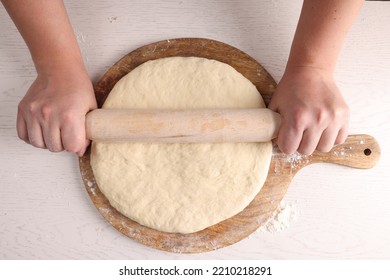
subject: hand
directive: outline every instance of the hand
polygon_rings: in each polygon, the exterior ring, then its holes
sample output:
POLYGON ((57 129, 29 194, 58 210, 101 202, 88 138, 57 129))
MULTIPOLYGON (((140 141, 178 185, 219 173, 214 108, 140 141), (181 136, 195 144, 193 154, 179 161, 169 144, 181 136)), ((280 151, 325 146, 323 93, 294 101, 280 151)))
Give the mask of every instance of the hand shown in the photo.
POLYGON ((76 71, 72 69, 68 71, 64 70, 49 74, 39 74, 18 106, 17 125, 18 137, 35 147, 46 148, 53 152, 59 152, 65 150, 82 156, 90 142, 86 139, 85 126, 85 114, 96 107, 96 102, 92 85, 85 71, 76 71))
POLYGON ((348 132, 349 110, 338 89, 330 72, 312 67, 296 67, 292 69, 288 69, 282 78, 270 103, 269 108, 280 113, 282 117, 282 121, 278 136, 277 142, 280 149, 283 153, 291 154, 297 151, 302 154, 307 155, 311 154, 316 150, 323 152, 328 152, 336 144, 340 144, 344 142, 347 136, 348 132))

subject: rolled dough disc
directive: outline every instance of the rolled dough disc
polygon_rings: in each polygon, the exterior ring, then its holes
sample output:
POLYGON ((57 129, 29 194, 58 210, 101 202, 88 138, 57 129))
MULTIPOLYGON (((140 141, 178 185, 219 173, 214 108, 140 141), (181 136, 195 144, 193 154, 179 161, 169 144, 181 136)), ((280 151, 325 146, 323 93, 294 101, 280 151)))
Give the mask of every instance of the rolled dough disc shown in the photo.
MULTIPOLYGON (((129 218, 143 225, 160 231, 176 233, 192 233, 213 225, 233 216, 244 209, 262 188, 268 172, 272 153, 272 143, 242 143, 194 144, 172 143, 168 144, 146 143, 93 143, 92 145, 91 166, 98 186, 113 207, 129 218)), ((139 66, 117 82, 104 104, 102 108, 158 108, 162 109, 229 108, 250 108, 265 107, 262 97, 253 84, 229 65, 213 60, 194 57, 172 57, 149 61, 139 66)))

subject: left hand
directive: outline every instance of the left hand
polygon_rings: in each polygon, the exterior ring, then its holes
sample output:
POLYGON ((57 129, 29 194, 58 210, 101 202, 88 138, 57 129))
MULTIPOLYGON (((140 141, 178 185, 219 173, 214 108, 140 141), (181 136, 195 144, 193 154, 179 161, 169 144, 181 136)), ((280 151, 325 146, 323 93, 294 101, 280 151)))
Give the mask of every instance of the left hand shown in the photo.
POLYGON ((282 117, 282 121, 279 132, 277 142, 281 151, 287 154, 291 154, 297 151, 302 154, 307 155, 311 154, 316 150, 323 152, 329 152, 334 145, 343 143, 348 135, 349 109, 336 85, 331 72, 313 67, 295 67, 286 71, 279 84, 269 105, 270 109, 280 113, 282 117))
POLYGON ((50 151, 55 152, 59 152, 65 150, 82 156, 87 148, 90 142, 86 137, 85 124, 85 116, 91 110, 96 108, 96 101, 91 81, 83 68, 79 69, 75 65, 71 65, 71 68, 61 67, 55 71, 51 71, 50 75, 44 74, 39 74, 37 78, 19 104, 18 108, 17 123, 17 130, 19 138, 35 147, 46 148, 50 151))

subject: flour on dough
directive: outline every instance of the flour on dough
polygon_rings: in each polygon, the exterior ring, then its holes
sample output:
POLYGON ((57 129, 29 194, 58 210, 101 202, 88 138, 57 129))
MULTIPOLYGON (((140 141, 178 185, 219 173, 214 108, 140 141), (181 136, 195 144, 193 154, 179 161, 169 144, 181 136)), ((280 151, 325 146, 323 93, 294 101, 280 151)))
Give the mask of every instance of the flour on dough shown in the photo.
MULTIPOLYGON (((179 143, 96 143, 92 145, 91 164, 98 186, 113 207, 124 215, 137 222, 148 227, 165 232, 188 233, 199 231, 233 216, 241 211, 252 201, 263 185, 268 172, 272 151, 272 143, 219 143, 215 144, 199 143, 195 144, 179 143)), ((105 102, 103 108, 158 108, 162 109, 239 108, 250 108, 265 107, 261 96, 254 85, 241 74, 229 65, 214 60, 192 57, 174 57, 148 61, 135 69, 118 81, 105 102)))

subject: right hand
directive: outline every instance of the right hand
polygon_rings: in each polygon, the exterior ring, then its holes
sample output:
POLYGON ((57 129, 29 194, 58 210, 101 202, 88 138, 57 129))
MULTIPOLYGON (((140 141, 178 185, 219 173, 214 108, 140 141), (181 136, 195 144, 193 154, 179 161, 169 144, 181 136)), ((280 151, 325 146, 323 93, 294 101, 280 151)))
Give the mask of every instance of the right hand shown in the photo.
POLYGON ((283 76, 269 105, 269 108, 280 113, 282 117, 282 123, 280 127, 277 143, 281 151, 287 154, 291 154, 297 151, 302 154, 307 155, 311 154, 316 150, 323 152, 329 152, 333 146, 344 142, 348 134, 349 110, 334 80, 331 72, 311 67, 296 67, 298 68, 288 69, 283 76))
POLYGON ((83 155, 89 144, 89 140, 86 139, 85 124, 85 117, 87 113, 97 107, 92 84, 87 74, 84 70, 78 71, 74 69, 67 69, 48 74, 39 74, 19 104, 17 118, 17 130, 19 138, 35 147, 42 148, 46 148, 53 152, 59 152, 65 150, 69 152, 75 153, 79 156, 83 155))

